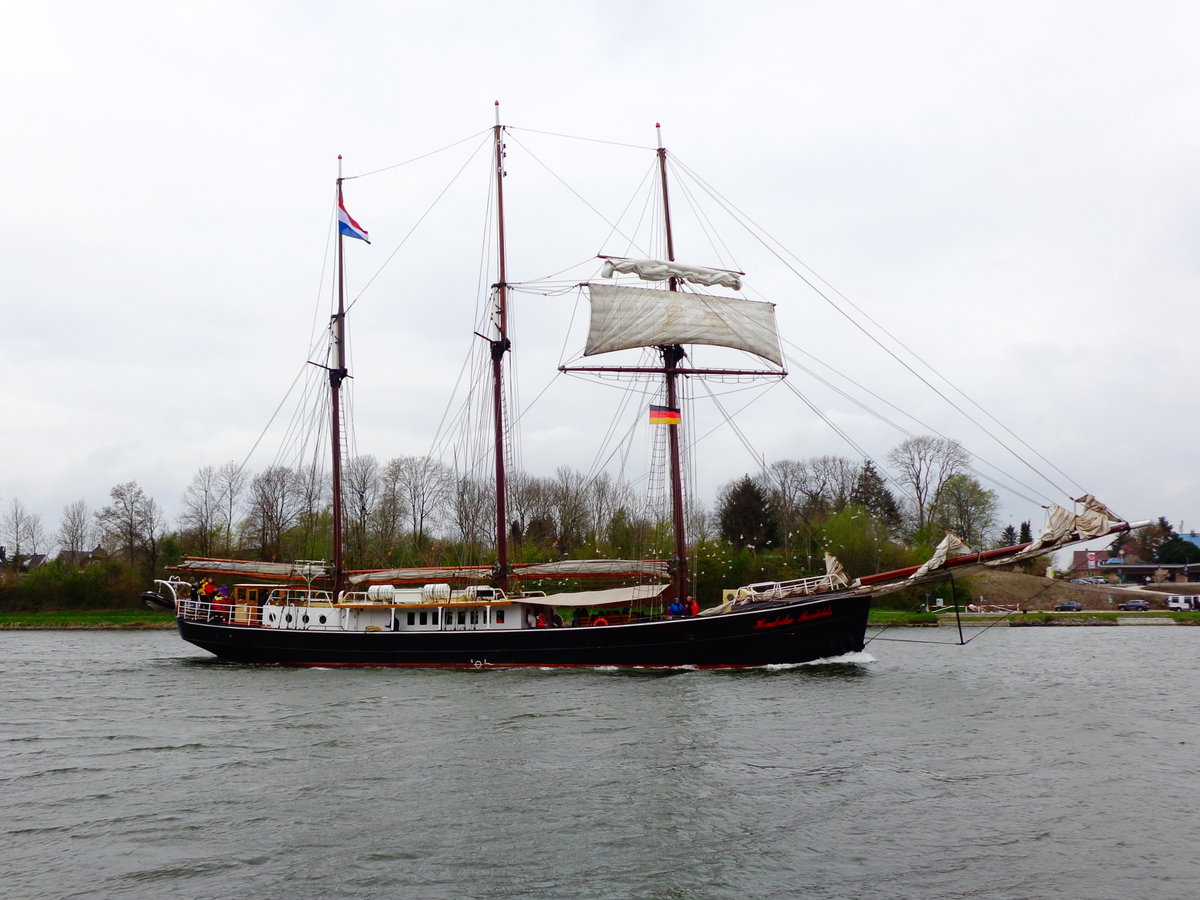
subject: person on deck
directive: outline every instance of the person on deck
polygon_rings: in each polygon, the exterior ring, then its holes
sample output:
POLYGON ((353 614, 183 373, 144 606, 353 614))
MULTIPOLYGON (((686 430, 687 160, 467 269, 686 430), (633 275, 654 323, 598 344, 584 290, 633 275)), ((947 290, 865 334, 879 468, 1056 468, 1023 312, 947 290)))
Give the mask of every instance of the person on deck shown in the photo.
POLYGON ((694 597, 689 595, 686 604, 687 615, 692 616, 698 615, 700 609, 698 603, 694 597))
POLYGON ((682 617, 684 614, 684 607, 677 596, 668 607, 668 616, 672 618, 682 617))
POLYGON ((231 607, 228 595, 228 587, 222 586, 217 592, 213 601, 213 614, 223 622, 229 622, 231 607))

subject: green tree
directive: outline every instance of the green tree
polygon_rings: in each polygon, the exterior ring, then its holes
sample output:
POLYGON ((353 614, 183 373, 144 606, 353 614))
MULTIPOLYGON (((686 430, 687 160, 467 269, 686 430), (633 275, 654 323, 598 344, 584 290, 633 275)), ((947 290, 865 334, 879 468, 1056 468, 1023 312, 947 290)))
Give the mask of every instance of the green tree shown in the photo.
POLYGON ((1200 562, 1200 546, 1176 535, 1172 535, 1159 546, 1154 562, 1169 564, 1187 564, 1200 562))
POLYGON ((871 460, 867 459, 864 463, 858 475, 850 497, 851 502, 857 504, 886 526, 890 532, 895 533, 899 530, 902 520, 898 504, 871 460))
POLYGON ((984 546, 986 534, 994 527, 999 501, 996 492, 984 488, 976 479, 960 474, 955 474, 946 479, 930 511, 930 521, 956 534, 972 547, 980 548, 984 546))
POLYGON ((1009 523, 1002 531, 998 542, 1000 547, 1012 546, 1019 543, 1017 529, 1009 523))
POLYGON ((891 570, 910 563, 909 555, 892 539, 884 523, 859 506, 852 504, 843 510, 830 516, 821 527, 821 549, 837 558, 851 577, 891 570))
POLYGON ((748 475, 723 487, 718 500, 718 521, 721 536, 732 545, 742 547, 749 546, 758 549, 779 545, 779 529, 775 515, 764 493, 748 475))

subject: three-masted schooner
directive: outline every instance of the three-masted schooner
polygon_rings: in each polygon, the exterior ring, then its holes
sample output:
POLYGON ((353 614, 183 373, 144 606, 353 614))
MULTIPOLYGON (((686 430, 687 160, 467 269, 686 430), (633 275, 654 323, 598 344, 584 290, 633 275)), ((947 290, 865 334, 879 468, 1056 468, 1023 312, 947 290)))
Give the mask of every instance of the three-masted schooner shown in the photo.
POLYGON ((669 560, 573 560, 516 566, 508 558, 503 361, 510 348, 503 189, 504 131, 498 112, 493 130, 498 251, 491 352, 495 477, 495 562, 493 566, 348 572, 343 568, 340 393, 345 377, 344 237, 366 239, 366 232, 346 214, 338 172, 337 307, 331 321, 333 355, 327 371, 332 413, 333 563, 277 564, 190 558, 177 568, 181 573, 253 577, 257 583, 236 584, 232 598, 220 601, 198 597, 180 577, 161 582, 147 601, 173 607, 183 639, 224 659, 250 663, 393 666, 659 666, 736 667, 797 663, 834 658, 863 649, 870 601, 876 593, 956 567, 992 565, 1050 551, 1069 542, 1129 528, 1097 504, 1081 517, 1062 518, 1034 544, 948 558, 949 543, 925 566, 852 582, 831 557, 822 576, 742 586, 729 601, 695 616, 666 616, 664 600, 690 595, 679 426, 680 377, 785 375, 773 304, 687 290, 695 285, 739 290, 741 272, 677 263, 671 228, 666 152, 660 137, 657 148, 667 259, 605 258, 601 282, 587 284, 591 315, 585 357, 633 348, 650 348, 660 362, 652 366, 563 366, 563 370, 661 378, 661 403, 654 414, 667 426, 673 551, 669 560), (638 576, 641 585, 547 596, 521 591, 522 580, 570 576, 638 576), (687 346, 705 344, 747 351, 774 369, 699 368, 690 364, 687 346), (575 616, 575 625, 563 625, 559 610, 631 609, 637 600, 649 601, 649 614, 575 616), (660 287, 635 287, 608 281, 630 274, 660 287), (476 582, 454 591, 450 584, 476 582))

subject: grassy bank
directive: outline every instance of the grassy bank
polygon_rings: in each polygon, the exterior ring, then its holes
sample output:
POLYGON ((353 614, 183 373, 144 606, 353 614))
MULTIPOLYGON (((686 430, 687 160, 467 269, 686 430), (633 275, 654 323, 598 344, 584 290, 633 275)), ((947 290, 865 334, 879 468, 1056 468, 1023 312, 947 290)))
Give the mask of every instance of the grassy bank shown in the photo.
POLYGON ((144 607, 144 609, 50 611, 0 613, 0 629, 165 629, 174 627, 174 616, 166 612, 159 613, 144 607))

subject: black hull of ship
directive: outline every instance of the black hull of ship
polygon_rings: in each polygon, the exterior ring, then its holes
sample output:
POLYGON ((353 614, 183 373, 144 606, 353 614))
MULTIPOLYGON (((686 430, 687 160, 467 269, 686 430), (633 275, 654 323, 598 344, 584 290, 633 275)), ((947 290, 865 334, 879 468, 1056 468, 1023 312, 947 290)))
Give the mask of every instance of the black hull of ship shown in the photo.
POLYGON ((386 632, 306 631, 206 623, 179 618, 178 627, 183 639, 225 660, 246 663, 324 666, 468 667, 675 667, 746 667, 809 662, 863 650, 870 600, 859 596, 832 596, 823 599, 765 605, 746 611, 668 621, 589 627, 421 632, 386 632))

